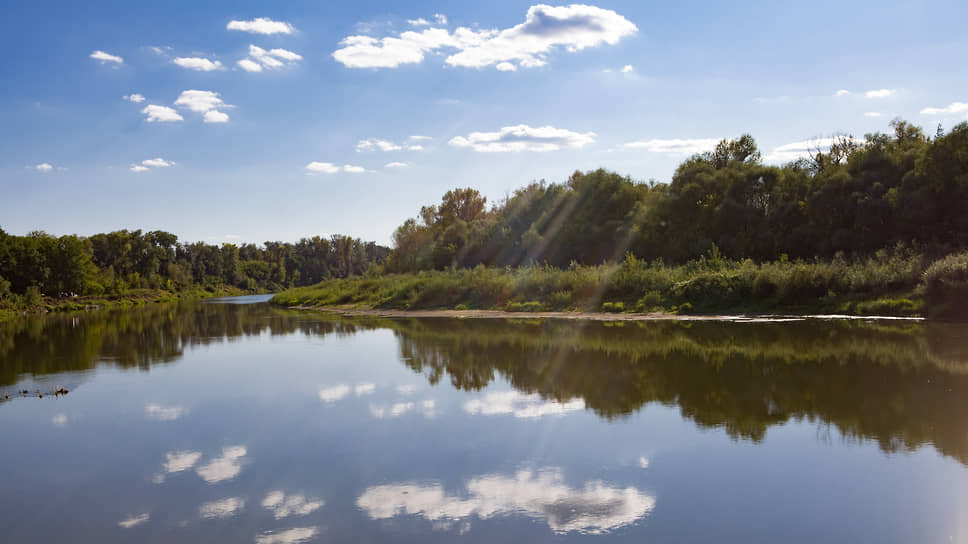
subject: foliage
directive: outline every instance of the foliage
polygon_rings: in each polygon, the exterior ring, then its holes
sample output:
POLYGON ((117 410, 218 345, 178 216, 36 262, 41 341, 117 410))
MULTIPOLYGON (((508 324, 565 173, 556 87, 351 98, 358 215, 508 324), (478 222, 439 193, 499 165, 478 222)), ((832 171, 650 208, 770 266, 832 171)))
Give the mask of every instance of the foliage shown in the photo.
POLYGON ((23 310, 39 307, 45 299, 72 299, 79 296, 116 296, 143 289, 183 292, 199 289, 209 293, 238 289, 255 292, 316 283, 326 278, 359 275, 383 261, 389 250, 374 243, 339 235, 305 238, 296 243, 266 242, 264 246, 224 244, 220 246, 201 243, 180 243, 174 234, 161 231, 118 231, 85 237, 70 235, 57 237, 41 232, 33 232, 25 236, 9 235, 0 229, 0 307, 23 310))
POLYGON ((938 255, 968 246, 968 123, 931 139, 912 124, 898 119, 892 123, 893 134, 870 134, 861 139, 840 135, 829 149, 783 166, 766 166, 751 135, 721 141, 715 150, 689 158, 681 164, 668 184, 640 183, 606 170, 573 173, 564 183, 533 182, 485 211, 485 200, 472 189, 459 189, 445 194, 440 205, 423 207, 420 220, 408 219, 394 234, 395 248, 388 261, 387 271, 400 272, 477 266, 523 266, 540 263, 564 268, 573 262, 588 265, 617 262, 629 251, 640 259, 683 263, 706 256, 713 249, 732 260, 776 261, 785 255, 794 259, 832 258, 840 253, 853 258, 900 245, 938 255))

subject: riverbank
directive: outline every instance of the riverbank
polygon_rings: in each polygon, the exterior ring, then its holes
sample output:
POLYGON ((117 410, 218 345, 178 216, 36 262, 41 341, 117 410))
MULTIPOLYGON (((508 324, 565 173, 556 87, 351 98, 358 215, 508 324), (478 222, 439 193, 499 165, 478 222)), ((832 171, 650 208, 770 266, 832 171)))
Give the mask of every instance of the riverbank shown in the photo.
POLYGON ((766 314, 800 315, 827 314, 949 318, 962 312, 957 294, 963 283, 953 272, 968 260, 964 253, 929 262, 920 255, 888 255, 883 253, 865 260, 816 262, 784 261, 765 263, 708 259, 670 267, 659 262, 646 263, 631 256, 621 263, 595 266, 496 268, 485 267, 328 280, 313 286, 291 289, 275 295, 270 302, 279 306, 326 308, 348 311, 394 312, 437 311, 467 312, 473 310, 512 314, 556 312, 571 315, 609 314, 662 315, 743 315, 766 314))
POLYGON ((0 306, 0 322, 38 314, 81 312, 115 308, 125 308, 141 306, 148 304, 174 302, 181 300, 196 300, 219 297, 245 295, 253 293, 234 287, 223 287, 214 290, 198 289, 171 291, 156 289, 136 289, 120 294, 55 298, 51 297, 41 297, 38 301, 25 305, 16 305, 0 306))
POLYGON ((499 310, 454 310, 450 309, 432 310, 386 310, 348 306, 341 307, 293 306, 289 309, 318 311, 348 317, 417 318, 495 319, 548 319, 581 320, 612 322, 659 321, 724 321, 747 322, 781 322, 807 318, 822 319, 846 319, 860 317, 867 319, 894 320, 921 320, 921 317, 877 316, 851 316, 839 314, 799 315, 767 314, 737 315, 717 314, 675 314, 664 312, 636 313, 621 313, 562 311, 549 311, 524 313, 499 310))

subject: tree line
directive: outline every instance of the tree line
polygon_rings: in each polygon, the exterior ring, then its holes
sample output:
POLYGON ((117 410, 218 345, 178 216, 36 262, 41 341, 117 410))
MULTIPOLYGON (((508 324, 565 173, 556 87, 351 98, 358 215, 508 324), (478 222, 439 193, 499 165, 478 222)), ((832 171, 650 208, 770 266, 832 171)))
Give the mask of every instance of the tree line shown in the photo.
POLYGON ((384 268, 392 272, 473 267, 480 264, 503 267, 542 263, 557 267, 621 261, 627 253, 642 259, 682 263, 714 253, 728 258, 760 261, 862 256, 899 246, 935 256, 968 247, 968 123, 962 123, 946 134, 940 129, 930 137, 920 128, 900 119, 891 122, 892 132, 867 134, 861 139, 846 135, 835 138, 831 146, 779 167, 765 164, 751 135, 720 142, 713 151, 694 155, 680 164, 669 183, 642 182, 602 169, 572 174, 564 183, 533 182, 488 209, 486 198, 470 187, 447 192, 438 205, 423 206, 418 217, 406 220, 393 234, 394 248, 384 268))
POLYGON ((174 291, 196 288, 212 290, 224 287, 233 287, 245 290, 277 290, 288 287, 314 284, 326 279, 359 275, 379 265, 389 253, 389 248, 344 235, 304 238, 295 243, 267 242, 262 246, 251 244, 232 244, 180 243, 176 235, 163 231, 122 230, 85 237, 74 235, 55 236, 42 232, 32 232, 25 236, 11 235, 0 229, 0 300, 22 295, 60 297, 71 295, 121 294, 131 289, 160 289, 174 291))

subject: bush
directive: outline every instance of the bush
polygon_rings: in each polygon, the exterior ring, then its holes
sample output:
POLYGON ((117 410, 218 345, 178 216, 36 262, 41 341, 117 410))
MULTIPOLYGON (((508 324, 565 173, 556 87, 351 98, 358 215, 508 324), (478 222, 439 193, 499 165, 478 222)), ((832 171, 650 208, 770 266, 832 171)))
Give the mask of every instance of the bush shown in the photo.
POLYGON ((968 251, 950 255, 931 264, 925 271, 922 277, 921 288, 925 297, 929 317, 941 319, 968 319, 968 251))
POLYGON ((624 311, 624 302, 606 302, 601 305, 601 309, 603 312, 620 313, 624 311))

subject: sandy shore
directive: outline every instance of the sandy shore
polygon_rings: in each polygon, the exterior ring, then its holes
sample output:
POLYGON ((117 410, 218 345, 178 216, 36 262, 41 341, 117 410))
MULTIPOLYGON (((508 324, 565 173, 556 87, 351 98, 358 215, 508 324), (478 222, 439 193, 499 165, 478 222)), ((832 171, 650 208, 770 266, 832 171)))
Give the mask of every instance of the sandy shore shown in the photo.
POLYGON ((865 316, 827 315, 681 315, 660 312, 650 313, 612 313, 590 312, 510 312, 498 310, 391 310, 345 307, 328 307, 294 306, 290 309, 319 311, 353 317, 420 318, 445 317, 450 318, 483 319, 534 319, 538 318, 605 321, 657 321, 664 320, 689 321, 775 322, 794 321, 809 319, 857 319, 922 320, 920 318, 865 316))

